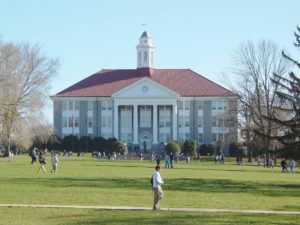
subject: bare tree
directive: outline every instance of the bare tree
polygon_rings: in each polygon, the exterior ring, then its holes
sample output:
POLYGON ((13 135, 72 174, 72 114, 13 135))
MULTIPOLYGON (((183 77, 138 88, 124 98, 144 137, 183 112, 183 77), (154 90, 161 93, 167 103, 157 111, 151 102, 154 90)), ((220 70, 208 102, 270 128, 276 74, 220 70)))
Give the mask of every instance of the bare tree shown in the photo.
POLYGON ((1 138, 6 147, 6 151, 7 153, 10 149, 11 136, 15 136, 15 132, 21 127, 25 129, 24 125, 29 124, 35 120, 41 121, 41 111, 48 96, 48 93, 50 81, 56 73, 57 68, 59 63, 58 59, 48 59, 42 54, 40 48, 36 45, 31 45, 27 43, 22 43, 18 45, 11 43, 6 43, 2 42, 0 45, 0 122, 1 138))
POLYGON ((285 75, 289 67, 288 63, 282 56, 276 45, 270 41, 263 40, 255 45, 250 41, 241 45, 234 53, 233 60, 234 64, 231 76, 225 74, 225 82, 230 88, 239 98, 239 127, 242 134, 248 147, 248 151, 251 151, 251 146, 255 143, 261 142, 264 150, 267 151, 272 150, 271 141, 268 137, 274 132, 277 132, 278 125, 269 120, 265 119, 275 113, 273 106, 277 105, 280 103, 275 93, 280 87, 276 83, 272 82, 270 78, 278 80, 282 79, 285 75), (237 82, 232 82, 232 74, 236 81, 237 82), (275 77, 274 74, 280 75, 275 77))

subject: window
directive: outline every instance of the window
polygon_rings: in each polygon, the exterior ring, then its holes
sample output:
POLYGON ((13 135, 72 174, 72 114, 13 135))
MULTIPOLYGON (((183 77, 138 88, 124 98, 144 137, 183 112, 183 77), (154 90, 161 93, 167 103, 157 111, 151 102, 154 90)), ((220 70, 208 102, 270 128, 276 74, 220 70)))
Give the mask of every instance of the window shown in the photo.
POLYGON ((110 128, 112 127, 112 117, 110 116, 102 116, 101 123, 101 127, 105 127, 110 128))
POLYGON ((189 127, 190 125, 190 121, 189 117, 185 116, 187 117, 184 117, 185 122, 184 120, 185 124, 185 127, 189 127))
POLYGON ((218 141, 222 141, 223 143, 224 139, 224 135, 221 133, 219 133, 218 136, 218 141))
POLYGON ((75 110, 79 110, 80 106, 80 102, 79 101, 75 101, 74 103, 75 107, 74 108, 75 110))
POLYGON ((73 110, 73 108, 74 102, 72 101, 70 101, 68 102, 69 110, 73 110))
POLYGON ((88 110, 93 110, 93 102, 92 101, 88 101, 88 110))
POLYGON ((198 133, 198 143, 204 143, 203 137, 203 133, 198 133))
POLYGON ((189 140, 190 138, 190 134, 189 133, 185 133, 185 140, 189 140))
POLYGON ((107 101, 107 110, 112 110, 113 106, 113 102, 111 101, 107 101))
POLYGON ((198 110, 203 110, 203 102, 201 101, 200 103, 199 101, 198 110))
POLYGON ((217 121, 218 119, 218 123, 217 126, 220 127, 224 127, 224 121, 222 117, 218 117, 217 121))
POLYGON ((179 116, 178 126, 181 127, 185 126, 184 125, 184 120, 183 116, 179 116))
POLYGON ((178 102, 179 110, 183 110, 183 101, 180 101, 178 102))
POLYGON ((111 116, 107 116, 107 127, 110 128, 112 127, 112 117, 111 116))
POLYGON ((113 102, 109 100, 107 101, 102 101, 101 104, 101 109, 104 110, 112 110, 113 104, 113 102))
POLYGON ((212 101, 212 110, 226 110, 227 108, 227 102, 225 101, 212 101))
POLYGON ((68 117, 63 117, 62 120, 63 127, 68 127, 68 117))
POLYGON ((87 126, 89 127, 93 127, 93 118, 92 117, 88 117, 87 122, 87 126))
POLYGON ((68 102, 64 101, 62 103, 62 111, 67 111, 68 109, 68 102))
POLYGON ((203 127, 203 116, 198 116, 198 127, 203 127))
POLYGON ((73 127, 73 117, 69 117, 68 120, 68 127, 73 127))
POLYGON ((212 142, 216 142, 217 140, 217 134, 216 133, 212 133, 212 142))
POLYGON ((217 102, 216 101, 212 101, 211 104, 211 108, 212 110, 216 110, 217 108, 217 102))
POLYGON ((151 128, 152 126, 151 122, 152 122, 151 114, 151 110, 150 106, 140 106, 140 127, 143 128, 151 128))
POLYGON ((212 116, 211 119, 211 126, 213 127, 217 127, 217 117, 216 116, 212 116))
POLYGON ((74 127, 79 127, 79 117, 74 117, 74 127))
POLYGON ((189 110, 190 108, 190 101, 186 101, 184 102, 185 104, 185 110, 189 110))

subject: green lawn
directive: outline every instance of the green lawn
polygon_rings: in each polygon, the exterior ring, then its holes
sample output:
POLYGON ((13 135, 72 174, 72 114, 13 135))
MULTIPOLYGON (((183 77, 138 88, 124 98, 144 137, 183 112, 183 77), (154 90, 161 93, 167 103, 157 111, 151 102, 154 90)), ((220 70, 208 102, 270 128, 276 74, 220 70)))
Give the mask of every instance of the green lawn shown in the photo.
MULTIPOLYGON (((149 181, 155 164, 148 161, 113 161, 92 159, 89 155, 79 159, 75 157, 71 160, 61 158, 56 175, 50 175, 50 159, 47 160, 47 174, 37 174, 38 164, 30 165, 30 158, 26 156, 16 156, 9 164, 4 158, 0 158, 0 203, 29 204, 97 205, 104 206, 122 206, 151 207, 153 199, 149 181)), ((165 195, 161 207, 166 208, 200 208, 278 210, 287 211, 300 211, 300 175, 296 169, 296 174, 282 174, 279 166, 273 169, 253 166, 246 166, 240 167, 230 163, 223 165, 216 165, 212 162, 194 162, 187 164, 183 162, 176 164, 174 169, 162 169, 161 174, 165 181, 163 188, 165 195)), ((199 224, 199 220, 204 222, 200 224, 300 224, 300 216, 264 215, 252 215, 225 213, 203 213, 132 211, 89 210, 77 209, 43 209, 21 208, 0 208, 1 224, 152 224, 156 224, 160 221, 165 221, 170 224, 199 224)))

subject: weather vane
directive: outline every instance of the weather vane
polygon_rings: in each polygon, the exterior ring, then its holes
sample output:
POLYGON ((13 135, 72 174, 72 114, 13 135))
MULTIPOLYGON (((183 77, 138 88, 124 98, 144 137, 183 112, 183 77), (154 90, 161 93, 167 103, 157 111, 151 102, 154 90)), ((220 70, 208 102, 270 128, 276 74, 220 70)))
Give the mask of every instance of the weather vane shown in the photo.
POLYGON ((147 24, 142 24, 142 26, 144 26, 146 32, 147 24))

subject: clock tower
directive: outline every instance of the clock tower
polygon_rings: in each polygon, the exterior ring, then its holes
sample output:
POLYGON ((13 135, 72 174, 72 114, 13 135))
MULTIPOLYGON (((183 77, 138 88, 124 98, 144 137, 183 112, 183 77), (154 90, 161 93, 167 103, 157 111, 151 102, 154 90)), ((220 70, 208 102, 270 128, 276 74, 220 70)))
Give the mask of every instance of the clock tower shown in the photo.
POLYGON ((146 31, 145 30, 139 39, 139 43, 136 48, 137 50, 137 68, 154 68, 154 47, 152 43, 152 38, 149 36, 148 35, 146 31))

